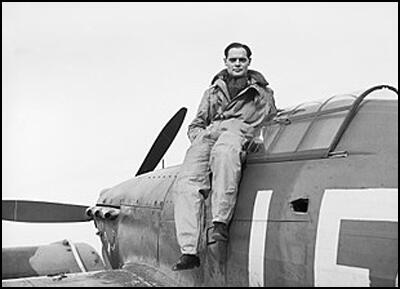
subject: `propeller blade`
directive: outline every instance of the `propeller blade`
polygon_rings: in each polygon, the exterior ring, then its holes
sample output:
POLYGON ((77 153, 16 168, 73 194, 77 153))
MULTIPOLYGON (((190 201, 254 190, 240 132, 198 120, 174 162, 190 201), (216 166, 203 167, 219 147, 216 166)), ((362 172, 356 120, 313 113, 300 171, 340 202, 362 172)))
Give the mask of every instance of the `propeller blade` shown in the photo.
POLYGON ((66 204, 49 202, 20 200, 2 200, 2 219, 11 221, 40 223, 44 222, 48 223, 63 222, 79 222, 90 221, 91 217, 87 216, 86 213, 87 206, 76 205, 72 204, 66 204))
POLYGON ((136 176, 140 175, 147 172, 154 170, 154 169, 162 158, 176 136, 182 124, 186 114, 187 109, 183 107, 172 117, 159 134, 152 146, 141 166, 136 174, 136 176))

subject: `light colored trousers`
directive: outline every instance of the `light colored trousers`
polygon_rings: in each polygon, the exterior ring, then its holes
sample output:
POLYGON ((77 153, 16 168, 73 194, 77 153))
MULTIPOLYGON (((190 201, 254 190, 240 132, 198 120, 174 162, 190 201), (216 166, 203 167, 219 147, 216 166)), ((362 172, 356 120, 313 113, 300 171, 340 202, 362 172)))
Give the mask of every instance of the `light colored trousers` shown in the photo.
POLYGON ((188 150, 174 186, 175 198, 174 208, 175 222, 178 242, 180 246, 182 254, 197 254, 201 223, 202 209, 204 198, 200 191, 210 192, 210 174, 212 173, 212 182, 211 203, 212 221, 222 222, 228 224, 232 217, 237 197, 238 186, 241 176, 241 172, 242 162, 245 156, 243 149, 246 139, 240 130, 230 130, 223 126, 219 120, 211 125, 197 136, 188 150))

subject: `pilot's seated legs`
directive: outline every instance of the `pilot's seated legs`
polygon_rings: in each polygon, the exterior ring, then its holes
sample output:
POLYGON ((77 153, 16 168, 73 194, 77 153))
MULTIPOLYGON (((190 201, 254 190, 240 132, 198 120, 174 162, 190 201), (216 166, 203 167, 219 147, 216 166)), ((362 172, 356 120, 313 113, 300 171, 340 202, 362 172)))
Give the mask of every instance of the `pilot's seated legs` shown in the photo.
POLYGON ((192 263, 197 265, 197 261, 191 256, 197 256, 200 233, 201 215, 201 207, 203 204, 203 196, 200 192, 210 190, 210 167, 213 173, 212 180, 213 185, 211 201, 214 229, 216 236, 220 240, 228 240, 228 232, 227 227, 232 217, 236 200, 237 190, 238 185, 241 175, 241 165, 244 154, 242 149, 244 141, 242 136, 226 131, 221 132, 217 140, 213 139, 207 131, 203 131, 194 141, 186 154, 184 162, 177 177, 174 189, 175 193, 174 211, 177 236, 178 242, 180 246, 182 254, 181 258, 172 270, 181 270, 193 268, 192 263))
POLYGON ((182 165, 173 189, 175 194, 174 203, 174 213, 177 237, 182 255, 180 259, 173 268, 173 270, 182 270, 192 268, 192 264, 197 264, 197 261, 192 256, 198 255, 198 246, 200 234, 200 227, 202 215, 203 196, 200 191, 210 191, 210 181, 209 177, 210 173, 209 165, 210 151, 215 142, 209 138, 205 130, 196 138, 186 153, 184 161, 182 165))
POLYGON ((242 163, 245 157, 245 153, 243 150, 243 145, 245 141, 242 135, 239 135, 225 130, 220 136, 211 151, 210 160, 210 166, 212 173, 212 185, 211 206, 214 228, 213 235, 218 239, 223 241, 228 239, 227 227, 233 215, 237 197, 238 186, 241 176, 242 163))

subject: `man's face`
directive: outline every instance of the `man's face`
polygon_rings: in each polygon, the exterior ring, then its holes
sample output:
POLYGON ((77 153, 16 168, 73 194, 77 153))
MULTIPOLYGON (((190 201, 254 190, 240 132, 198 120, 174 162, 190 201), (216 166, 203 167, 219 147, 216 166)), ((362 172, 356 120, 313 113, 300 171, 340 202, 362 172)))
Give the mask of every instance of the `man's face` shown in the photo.
POLYGON ((241 77, 247 75, 248 68, 250 64, 250 60, 247 56, 246 50, 243 48, 231 48, 228 52, 228 56, 224 60, 227 70, 229 74, 230 75, 234 77, 241 77))

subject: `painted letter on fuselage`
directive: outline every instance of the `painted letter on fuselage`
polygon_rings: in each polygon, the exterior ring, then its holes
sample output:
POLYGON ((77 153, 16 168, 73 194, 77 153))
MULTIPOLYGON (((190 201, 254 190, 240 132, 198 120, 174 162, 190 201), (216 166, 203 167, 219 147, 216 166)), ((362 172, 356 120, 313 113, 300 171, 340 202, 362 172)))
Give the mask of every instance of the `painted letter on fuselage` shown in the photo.
POLYGON ((397 273, 398 239, 398 188, 372 188, 370 189, 333 189, 325 191, 321 204, 316 238, 314 270, 315 276, 315 286, 394 286, 397 273))

